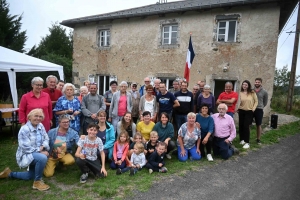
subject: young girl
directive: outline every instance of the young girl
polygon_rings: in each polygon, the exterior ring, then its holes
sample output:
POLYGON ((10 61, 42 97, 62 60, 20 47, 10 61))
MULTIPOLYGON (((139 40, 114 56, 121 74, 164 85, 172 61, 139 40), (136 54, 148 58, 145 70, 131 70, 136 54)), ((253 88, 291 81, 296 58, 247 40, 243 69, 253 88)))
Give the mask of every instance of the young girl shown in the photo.
POLYGON ((130 176, 134 176, 133 175, 138 172, 137 171, 142 169, 142 168, 146 163, 146 161, 144 153, 144 145, 141 143, 139 142, 134 145, 133 153, 130 160, 129 165, 130 166, 123 169, 118 168, 116 174, 119 175, 122 173, 126 172, 126 171, 130 170, 130 176))
POLYGON ((113 159, 110 166, 113 169, 118 169, 116 168, 122 169, 126 167, 126 159, 125 161, 128 152, 129 146, 129 137, 127 132, 125 131, 124 131, 120 133, 117 140, 114 145, 113 155, 113 159))
POLYGON ((158 142, 159 142, 158 137, 158 133, 156 131, 152 131, 151 133, 150 131, 150 142, 149 140, 146 144, 146 149, 147 153, 146 154, 146 158, 147 158, 153 153, 158 142))
POLYGON ((88 136, 83 139, 80 138, 77 144, 78 146, 77 150, 75 154, 76 160, 76 162, 82 173, 81 177, 80 178, 80 183, 85 183, 88 177, 88 171, 91 170, 97 178, 102 177, 107 175, 107 173, 105 169, 105 155, 103 149, 103 144, 101 140, 101 139, 96 136, 97 132, 98 132, 99 126, 93 123, 89 124, 87 130, 88 136), (101 166, 100 162, 97 158, 97 148, 99 151, 101 156, 102 166, 101 166))
MULTIPOLYGON (((144 145, 144 149, 145 149, 146 149, 146 147, 144 143, 143 142, 143 138, 141 133, 140 132, 136 132, 136 133, 133 138, 133 143, 130 144, 129 150, 127 156, 127 163, 129 163, 131 156, 133 152, 134 146, 137 143, 142 143, 144 145)), ((148 152, 145 150, 144 151, 145 154, 148 152)))

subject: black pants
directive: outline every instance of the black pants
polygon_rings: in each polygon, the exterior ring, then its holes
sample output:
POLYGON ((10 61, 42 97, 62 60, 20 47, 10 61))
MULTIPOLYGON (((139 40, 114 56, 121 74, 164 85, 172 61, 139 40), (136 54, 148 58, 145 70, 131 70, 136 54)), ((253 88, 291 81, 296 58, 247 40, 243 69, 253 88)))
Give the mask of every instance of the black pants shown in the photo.
POLYGON ((87 173, 90 169, 94 174, 95 175, 100 174, 101 166, 100 162, 97 158, 95 161, 93 161, 86 159, 76 158, 76 163, 80 169, 82 173, 87 173))
POLYGON ((151 163, 146 163, 145 167, 149 169, 151 169, 156 172, 159 172, 159 169, 161 169, 161 167, 158 167, 157 165, 157 167, 150 164, 151 163))
POLYGON ((200 143, 200 148, 201 156, 203 157, 208 154, 211 154, 212 144, 212 138, 213 140, 212 136, 210 136, 206 144, 204 144, 206 145, 202 144, 202 142, 204 138, 201 138, 200 143), (205 153, 204 146, 206 149, 206 155, 205 153))
POLYGON ((247 143, 249 143, 250 137, 250 127, 248 127, 252 124, 253 116, 253 111, 251 110, 243 110, 239 109, 238 111, 239 119, 239 131, 240 141, 244 140, 247 143))
POLYGON ((176 147, 176 145, 174 141, 170 140, 169 140, 167 148, 167 153, 169 153, 169 152, 174 150, 176 147))
POLYGON ((132 117, 133 122, 136 124, 137 124, 138 117, 132 117))

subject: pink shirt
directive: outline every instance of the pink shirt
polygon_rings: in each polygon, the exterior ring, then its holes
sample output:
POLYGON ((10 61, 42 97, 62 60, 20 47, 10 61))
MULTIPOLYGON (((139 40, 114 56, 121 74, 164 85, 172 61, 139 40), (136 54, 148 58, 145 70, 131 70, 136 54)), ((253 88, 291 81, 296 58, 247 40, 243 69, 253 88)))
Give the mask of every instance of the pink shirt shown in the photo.
POLYGON ((118 109, 118 116, 124 116, 125 112, 126 114, 127 108, 127 99, 126 95, 121 95, 119 100, 118 109))
POLYGON ((219 113, 215 113, 217 114, 213 114, 212 117, 214 120, 215 129, 214 132, 214 136, 221 138, 224 138, 229 136, 228 140, 231 141, 236 137, 236 130, 233 118, 230 115, 226 114, 224 116, 220 116, 219 113))
POLYGON ((43 111, 45 116, 43 121, 42 122, 47 132, 50 130, 50 120, 52 120, 52 105, 51 100, 48 94, 42 91, 39 98, 36 98, 33 92, 32 91, 23 95, 20 102, 19 115, 19 119, 20 123, 26 123, 27 121, 27 116, 30 111, 37 108, 41 108, 43 111))
POLYGON ((120 159, 122 158, 124 150, 125 145, 124 144, 122 145, 118 143, 117 144, 117 158, 120 159))

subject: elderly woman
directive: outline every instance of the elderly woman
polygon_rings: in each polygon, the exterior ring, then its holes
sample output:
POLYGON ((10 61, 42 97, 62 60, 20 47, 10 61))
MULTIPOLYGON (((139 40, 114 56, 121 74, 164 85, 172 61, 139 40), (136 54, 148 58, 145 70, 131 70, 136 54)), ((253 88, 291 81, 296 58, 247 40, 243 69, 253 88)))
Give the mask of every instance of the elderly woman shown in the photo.
POLYGON ((79 101, 81 102, 83 98, 83 97, 87 95, 89 91, 87 87, 88 86, 81 86, 80 89, 80 95, 78 97, 79 101))
POLYGON ((31 82, 31 83, 33 90, 23 95, 20 102, 19 111, 19 120, 24 126, 27 120, 26 117, 30 111, 31 111, 36 108, 40 108, 43 110, 44 116, 42 123, 44 126, 47 133, 49 131, 51 126, 52 126, 52 103, 49 94, 46 93, 42 91, 43 87, 44 80, 40 77, 34 77, 31 82))
POLYGON ((136 125, 133 121, 132 118, 132 114, 130 112, 126 112, 121 121, 118 122, 117 127, 117 134, 119 135, 121 132, 126 131, 128 134, 130 138, 130 141, 133 142, 133 138, 136 132, 136 125))
POLYGON ((74 158, 71 154, 72 154, 72 149, 77 143, 79 139, 79 135, 76 131, 69 127, 70 121, 68 116, 66 115, 60 115, 58 119, 59 125, 57 128, 52 129, 48 132, 49 140, 49 148, 50 146, 49 155, 50 155, 44 170, 44 176, 49 177, 53 176, 56 167, 58 162, 62 162, 64 166, 71 165, 75 163, 75 159, 74 158))
POLYGON ((174 129, 173 124, 169 122, 169 116, 167 113, 163 112, 162 112, 160 117, 160 121, 156 123, 153 129, 153 131, 159 132, 158 133, 158 140, 162 142, 166 143, 167 147, 167 152, 166 156, 168 159, 172 159, 171 158, 170 152, 174 150, 176 146, 174 141, 172 141, 172 140, 174 136, 174 129))
POLYGON ((56 112, 55 113, 57 118, 61 115, 66 115, 69 117, 70 121, 70 128, 72 128, 76 131, 79 132, 80 128, 80 121, 81 109, 80 102, 76 96, 74 96, 75 87, 74 85, 70 83, 66 83, 63 88, 62 92, 65 96, 60 97, 57 102, 55 108, 52 110, 56 112))
POLYGON ((142 113, 146 111, 148 111, 150 112, 152 117, 151 116, 151 121, 156 122, 157 113, 158 109, 156 101, 156 97, 157 96, 153 95, 153 87, 152 85, 148 85, 145 87, 146 93, 146 94, 141 97, 139 105, 140 119, 142 122, 143 118, 142 113))
POLYGON ((130 93, 126 91, 128 86, 127 82, 123 81, 122 81, 119 86, 120 86, 120 90, 114 93, 112 99, 110 106, 109 112, 109 116, 108 121, 112 123, 115 131, 117 128, 117 124, 122 118, 126 112, 131 112, 132 108, 132 98, 130 93))
POLYGON ((258 100, 255 91, 251 89, 251 84, 248 80, 244 80, 241 87, 241 91, 239 94, 240 104, 238 108, 239 122, 239 128, 240 144, 243 145, 243 148, 246 149, 250 148, 250 143, 249 145, 250 137, 250 129, 249 127, 252 123, 253 118, 253 114, 258 104, 258 100))
POLYGON ((29 170, 21 172, 12 172, 8 167, 0 173, 0 178, 14 178, 26 180, 30 180, 33 179, 34 181, 32 188, 42 191, 47 190, 51 188, 42 181, 42 176, 44 168, 47 162, 47 159, 49 147, 49 140, 48 135, 42 123, 41 122, 44 118, 44 114, 42 109, 33 109, 28 113, 27 118, 28 119, 27 123, 23 126, 21 128, 18 135, 18 141, 19 145, 17 150, 16 157, 17 162, 20 168, 27 168, 29 165, 29 170))
POLYGON ((155 125, 155 123, 150 120, 151 118, 151 113, 149 111, 145 111, 144 113, 143 111, 142 118, 143 116, 143 121, 140 121, 137 125, 137 131, 141 133, 143 137, 143 141, 145 142, 150 140, 150 133, 153 129, 153 128, 155 125))
POLYGON ((209 107, 209 114, 213 114, 214 113, 215 105, 215 97, 212 95, 211 90, 209 85, 205 85, 203 88, 203 92, 198 96, 197 105, 197 110, 201 109, 200 108, 200 105, 203 104, 207 104, 209 107))
POLYGON ((200 114, 199 112, 196 116, 196 123, 197 121, 200 125, 201 135, 201 139, 200 143, 201 143, 200 147, 200 151, 203 158, 205 156, 204 145, 206 148, 207 157, 208 161, 213 161, 212 154, 211 156, 212 140, 212 134, 214 130, 214 122, 213 118, 209 115, 209 107, 207 104, 203 104, 201 105, 200 106, 200 114))
POLYGON ((197 126, 195 122, 196 120, 196 114, 192 112, 189 112, 187 116, 187 122, 183 124, 180 128, 178 132, 178 137, 177 141, 178 145, 178 159, 183 162, 187 160, 190 154, 190 159, 193 160, 200 160, 201 158, 200 148, 201 132, 198 125, 197 126))

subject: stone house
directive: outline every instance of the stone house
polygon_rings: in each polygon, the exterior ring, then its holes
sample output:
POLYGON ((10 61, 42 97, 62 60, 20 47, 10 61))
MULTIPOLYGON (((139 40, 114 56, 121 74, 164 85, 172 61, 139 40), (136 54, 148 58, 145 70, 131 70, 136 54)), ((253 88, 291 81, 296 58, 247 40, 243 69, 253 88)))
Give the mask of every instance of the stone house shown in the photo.
MULTIPOLYGON (((61 24, 69 27, 74 28, 73 45, 74 49, 73 56, 73 81, 77 87, 83 84, 83 81, 89 78, 99 84, 99 94, 103 94, 108 89, 110 80, 126 81, 130 84, 134 81, 143 86, 143 77, 159 78, 166 82, 168 88, 172 85, 172 81, 183 77, 185 62, 189 39, 191 32, 194 50, 196 55, 190 73, 190 88, 199 80, 204 80, 211 86, 213 94, 217 97, 224 89, 225 81, 233 81, 235 90, 239 92, 241 82, 246 79, 253 83, 256 77, 262 77, 264 88, 269 92, 269 98, 272 98, 273 83, 275 67, 278 36, 296 5, 298 0, 187 0, 177 2, 161 3, 109 13, 66 20, 62 21, 61 24)), ((269 104, 264 112, 268 115, 270 109, 269 104)))

